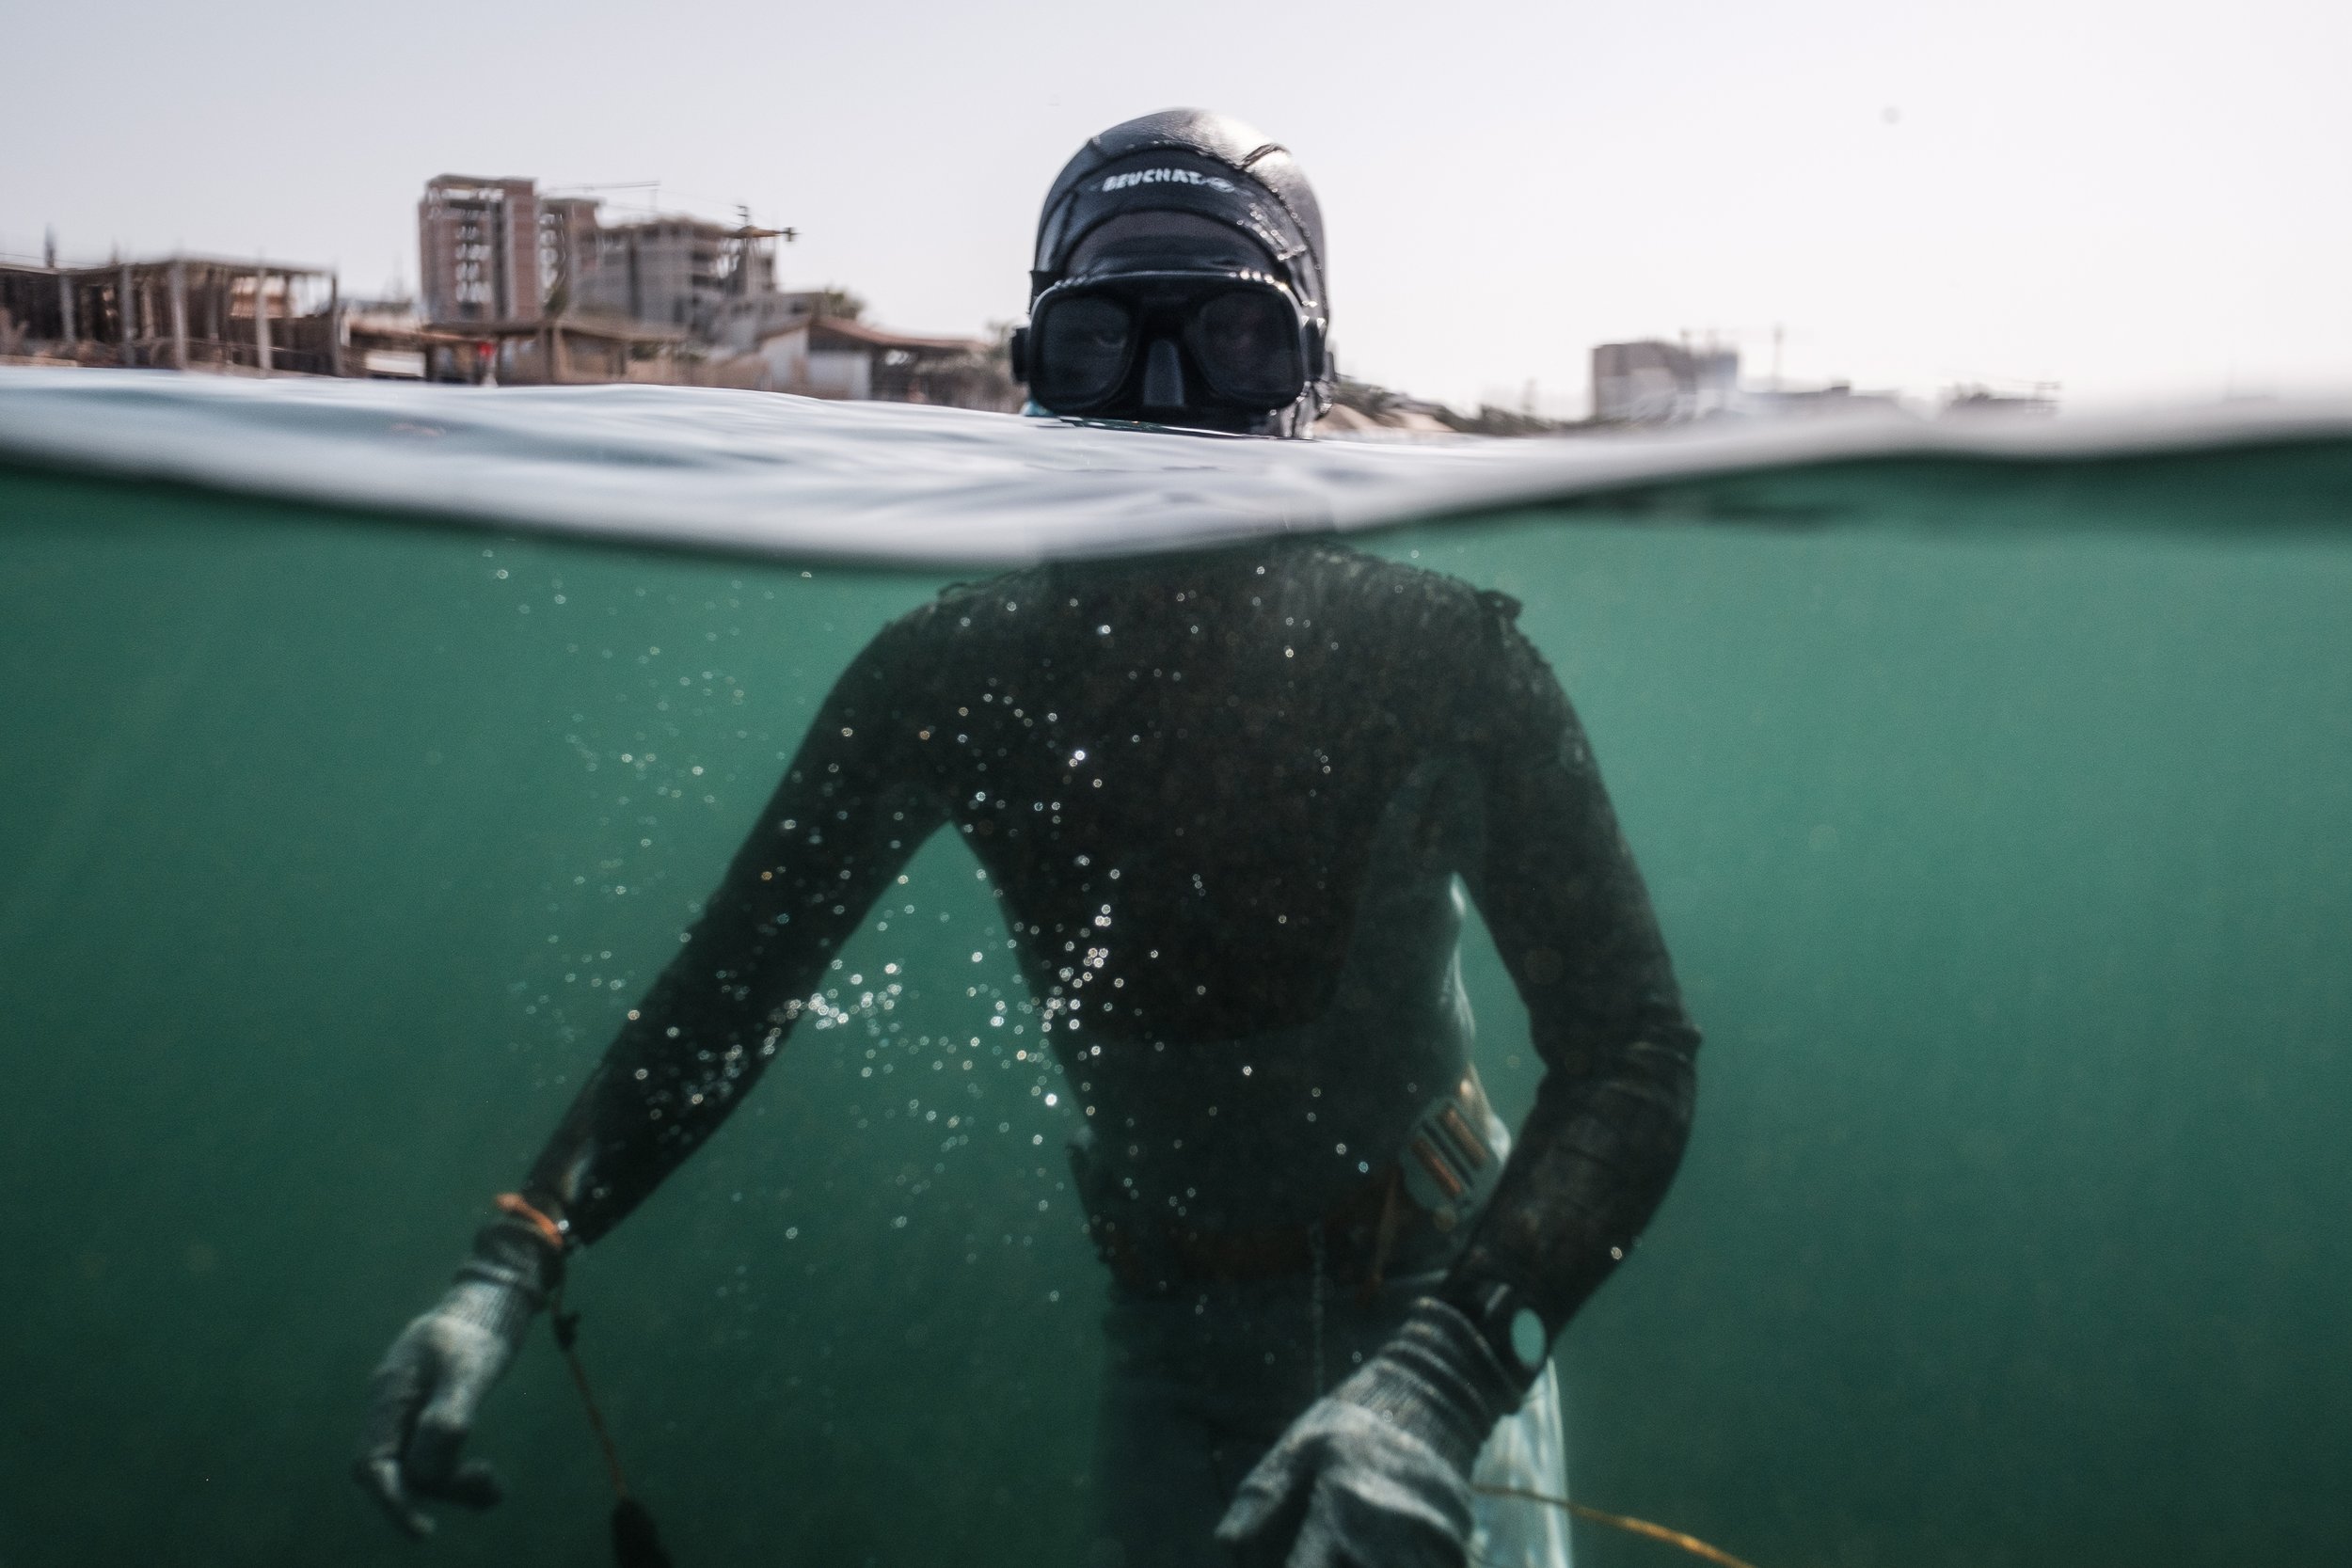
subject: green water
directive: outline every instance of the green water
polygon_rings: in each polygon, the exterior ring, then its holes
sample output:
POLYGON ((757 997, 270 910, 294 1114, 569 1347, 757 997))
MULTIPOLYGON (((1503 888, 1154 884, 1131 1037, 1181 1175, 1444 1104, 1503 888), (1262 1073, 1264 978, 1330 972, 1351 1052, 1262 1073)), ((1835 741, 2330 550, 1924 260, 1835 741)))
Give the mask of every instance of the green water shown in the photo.
MULTIPOLYGON (((1515 595, 1586 719, 1708 1037, 1692 1153, 1641 1253, 1564 1337, 1573 1489, 1587 1501, 1687 1528, 1768 1568, 1833 1564, 2323 1563, 2352 1543, 2352 1404, 2341 1331, 2352 1288, 2352 544, 2221 529, 2260 496, 2241 479, 2217 498, 2214 531, 2070 531, 2060 511, 1967 543, 1917 531, 1661 531, 1597 506, 1372 542, 1515 595)), ((419 1562, 344 1479, 367 1372, 396 1328, 437 1292, 489 1194, 512 1184, 743 832, 835 670, 936 581, 364 525, 276 505, 0 471, 0 1242, 9 1307, 0 1342, 0 1564, 419 1562)), ((993 1013, 1023 996, 993 910, 961 847, 940 839, 842 958, 845 993, 901 983, 896 1006, 795 1040, 729 1128, 573 1274, 585 1349, 635 1481, 686 1568, 747 1562, 1080 1564, 1101 1280, 1065 1185, 1057 1089, 993 1013)), ((559 1362, 537 1335, 477 1431, 512 1494, 492 1514, 446 1517, 432 1562, 576 1564, 602 1560, 605 1484, 559 1362)), ((1533 1088, 1514 999, 1482 936, 1470 955, 1484 1069, 1513 1116, 1533 1088)), ((1660 1547, 1579 1528, 1582 1568, 1683 1561, 1660 1547)))

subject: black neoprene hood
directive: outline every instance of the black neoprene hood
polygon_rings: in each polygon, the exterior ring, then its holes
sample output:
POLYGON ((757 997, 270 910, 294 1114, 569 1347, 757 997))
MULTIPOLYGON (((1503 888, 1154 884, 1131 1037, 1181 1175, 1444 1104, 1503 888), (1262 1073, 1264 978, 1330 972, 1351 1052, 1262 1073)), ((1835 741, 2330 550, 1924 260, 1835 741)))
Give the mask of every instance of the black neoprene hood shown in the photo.
POLYGON ((1198 109, 1170 109, 1127 121, 1090 138, 1064 167, 1047 195, 1041 214, 1033 269, 1031 299, 1065 277, 1069 257, 1088 233, 1110 217, 1133 212, 1184 212, 1214 218, 1250 235, 1276 259, 1294 295, 1309 314, 1327 318, 1322 218, 1313 193, 1287 150, 1231 117, 1198 109))

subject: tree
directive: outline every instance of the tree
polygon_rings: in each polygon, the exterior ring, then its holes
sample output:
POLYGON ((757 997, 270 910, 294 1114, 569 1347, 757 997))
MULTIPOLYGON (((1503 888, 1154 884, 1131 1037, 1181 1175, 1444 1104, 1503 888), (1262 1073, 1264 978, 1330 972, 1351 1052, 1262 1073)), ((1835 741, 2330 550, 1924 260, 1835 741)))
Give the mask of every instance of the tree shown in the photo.
POLYGON ((852 321, 858 321, 866 308, 866 302, 846 289, 829 284, 818 293, 815 314, 818 317, 852 321))

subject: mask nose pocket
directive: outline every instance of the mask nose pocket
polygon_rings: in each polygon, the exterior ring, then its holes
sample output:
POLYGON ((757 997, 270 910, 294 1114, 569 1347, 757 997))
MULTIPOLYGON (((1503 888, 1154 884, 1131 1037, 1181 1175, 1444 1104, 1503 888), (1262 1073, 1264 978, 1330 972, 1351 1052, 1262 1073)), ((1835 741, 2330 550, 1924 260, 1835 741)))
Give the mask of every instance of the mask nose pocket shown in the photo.
POLYGON ((1149 348, 1139 403, 1146 408, 1174 409, 1184 407, 1186 402, 1184 380, 1178 350, 1172 340, 1161 339, 1153 341, 1149 348))

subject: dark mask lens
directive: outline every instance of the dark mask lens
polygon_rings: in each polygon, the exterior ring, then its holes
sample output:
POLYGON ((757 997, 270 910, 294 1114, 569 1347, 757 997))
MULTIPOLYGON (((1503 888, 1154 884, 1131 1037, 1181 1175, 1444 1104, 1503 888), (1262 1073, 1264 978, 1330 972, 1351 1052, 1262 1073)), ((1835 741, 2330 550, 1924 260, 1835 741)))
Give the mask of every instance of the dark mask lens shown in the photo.
POLYGON ((1214 296, 1197 310, 1190 325, 1188 342, 1206 380, 1222 400, 1252 408, 1274 409, 1293 402, 1305 386, 1297 317, 1287 300, 1270 289, 1236 289, 1214 296))
POLYGON ((1055 301, 1035 325, 1033 390, 1040 404, 1048 408, 1082 408, 1109 397, 1122 383, 1133 354, 1135 335, 1133 316, 1125 307, 1103 297, 1083 294, 1055 301))

